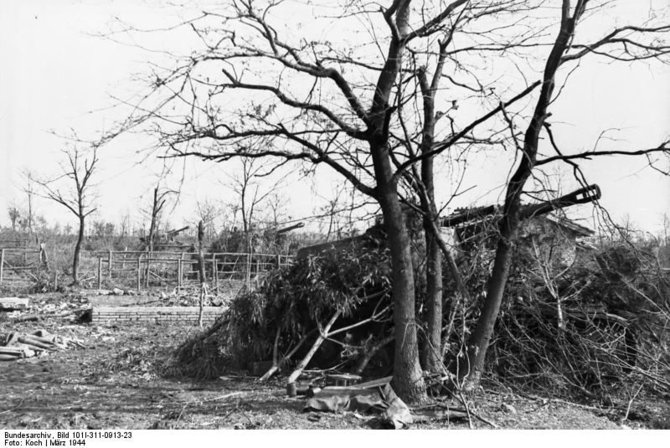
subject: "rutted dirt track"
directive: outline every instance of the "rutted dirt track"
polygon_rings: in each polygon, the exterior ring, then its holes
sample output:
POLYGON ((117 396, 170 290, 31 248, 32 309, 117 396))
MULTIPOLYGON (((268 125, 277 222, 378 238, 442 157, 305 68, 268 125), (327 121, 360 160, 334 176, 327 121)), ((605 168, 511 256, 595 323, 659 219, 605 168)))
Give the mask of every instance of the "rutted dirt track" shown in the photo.
MULTIPOLYGON (((15 331, 26 332, 42 329, 61 336, 78 339, 86 344, 87 348, 75 348, 17 361, 0 363, 0 427, 18 429, 117 428, 132 429, 207 428, 263 429, 268 428, 340 429, 374 427, 374 418, 353 413, 331 414, 302 412, 303 398, 288 398, 280 381, 261 384, 251 377, 233 375, 206 382, 169 377, 166 360, 173 349, 198 328, 192 326, 166 325, 134 326, 120 328, 75 323, 68 319, 56 318, 33 322, 13 323, 5 318, 0 324, 0 333, 15 331)), ((473 397, 473 411, 500 428, 613 429, 620 427, 596 409, 559 402, 524 398, 509 394, 492 392, 473 397)), ((447 420, 438 418, 417 422, 413 428, 468 428, 468 420, 447 420)), ((473 419, 472 423, 475 428, 492 428, 482 420, 473 419)))

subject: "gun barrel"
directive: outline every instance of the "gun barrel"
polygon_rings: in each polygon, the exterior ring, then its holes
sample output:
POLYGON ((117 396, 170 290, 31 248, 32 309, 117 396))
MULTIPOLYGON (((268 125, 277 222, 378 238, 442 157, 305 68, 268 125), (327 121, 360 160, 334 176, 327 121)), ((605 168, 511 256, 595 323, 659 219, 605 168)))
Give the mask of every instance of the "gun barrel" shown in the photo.
POLYGON ((594 184, 575 191, 566 195, 560 197, 556 199, 537 204, 530 205, 523 207, 520 213, 521 219, 527 219, 531 217, 545 214, 555 210, 578 204, 589 203, 597 200, 601 198, 601 191, 598 185, 594 184))
POLYGON ((302 222, 300 222, 285 228, 277 230, 277 234, 281 234, 295 229, 304 227, 305 224, 302 222))
POLYGON ((172 230, 167 232, 167 235, 172 236, 176 235, 189 228, 189 226, 186 226, 179 229, 172 230))
MULTIPOLYGON (((578 204, 589 203, 597 200, 601 198, 601 191, 598 185, 593 184, 555 199, 537 204, 527 205, 522 207, 520 213, 520 219, 526 219, 545 214, 555 210, 578 204)), ((500 207, 495 205, 484 207, 457 213, 441 218, 440 223, 442 227, 452 227, 466 222, 473 221, 495 215, 500 211, 500 207)))

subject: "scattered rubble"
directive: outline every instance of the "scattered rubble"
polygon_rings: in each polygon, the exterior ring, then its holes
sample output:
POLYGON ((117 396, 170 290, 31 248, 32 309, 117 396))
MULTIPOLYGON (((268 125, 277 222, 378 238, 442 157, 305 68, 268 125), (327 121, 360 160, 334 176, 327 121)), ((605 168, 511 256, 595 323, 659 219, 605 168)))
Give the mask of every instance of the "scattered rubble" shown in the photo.
POLYGON ((13 332, 5 335, 0 334, 0 361, 10 361, 38 356, 48 352, 63 350, 71 346, 83 348, 86 346, 80 341, 75 339, 62 337, 48 333, 46 330, 38 330, 30 334, 13 332))
POLYGON ((36 298, 0 298, 0 312, 7 313, 3 315, 8 318, 13 322, 22 322, 39 321, 49 318, 58 318, 73 317, 77 318, 89 308, 87 298, 80 297, 70 297, 66 300, 62 299, 55 301, 50 298, 34 299, 36 298))

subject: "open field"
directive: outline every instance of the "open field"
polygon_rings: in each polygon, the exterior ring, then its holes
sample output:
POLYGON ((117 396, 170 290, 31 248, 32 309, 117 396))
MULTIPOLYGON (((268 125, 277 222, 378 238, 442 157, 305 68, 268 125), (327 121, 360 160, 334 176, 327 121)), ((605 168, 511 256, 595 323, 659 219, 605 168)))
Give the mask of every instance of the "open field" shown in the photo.
MULTIPOLYGON (((170 353, 190 335, 198 331, 198 327, 180 324, 162 325, 132 325, 121 327, 76 323, 70 318, 45 318, 38 322, 14 322, 5 316, 0 323, 1 332, 31 332, 38 329, 82 341, 87 348, 72 348, 42 356, 0 364, 0 426, 7 428, 57 429, 108 428, 141 429, 214 429, 218 428, 255 429, 280 429, 291 428, 314 429, 346 429, 376 427, 376 418, 351 412, 337 413, 302 412, 305 398, 287 398, 282 378, 263 384, 241 372, 204 382, 170 376, 170 353)), ((520 396, 499 386, 466 398, 473 414, 471 425, 475 428, 498 428, 601 429, 617 429, 622 416, 620 408, 599 408, 538 397, 520 396)), ((413 410, 418 421, 411 427, 418 429, 469 428, 467 418, 445 419, 430 412, 447 406, 462 407, 458 402, 440 399, 421 409, 413 410)), ((638 400, 633 402, 625 425, 632 427, 655 425, 668 409, 668 405, 638 400)), ((77 295, 50 294, 30 296, 32 300, 59 308, 82 305, 87 300, 77 295)))

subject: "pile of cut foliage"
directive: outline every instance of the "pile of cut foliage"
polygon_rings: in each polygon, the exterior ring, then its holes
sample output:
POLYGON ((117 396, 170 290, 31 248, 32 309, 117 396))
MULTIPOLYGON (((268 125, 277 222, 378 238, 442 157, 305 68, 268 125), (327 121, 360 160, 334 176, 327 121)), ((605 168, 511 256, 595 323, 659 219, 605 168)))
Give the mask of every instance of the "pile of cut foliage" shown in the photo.
POLYGON ((532 390, 554 396, 569 396, 608 401, 623 396, 632 396, 644 387, 647 392, 670 394, 670 335, 667 330, 670 325, 670 274, 661 269, 648 244, 625 241, 607 241, 578 255, 571 266, 552 265, 552 261, 528 244, 520 248, 515 271, 508 286, 508 299, 503 306, 489 358, 490 373, 505 383, 521 390, 532 390))
MULTIPOLYGON (((488 377, 514 388, 552 396, 587 397, 600 400, 639 393, 642 388, 651 393, 670 394, 670 274, 660 269, 649 244, 608 240, 588 249, 564 235, 526 232, 520 240, 487 362, 488 377)), ((214 378, 227 370, 250 369, 261 363, 264 371, 290 368, 305 356, 320 338, 327 340, 315 352, 308 366, 381 376, 389 374, 392 364, 392 324, 389 253, 379 239, 365 238, 300 258, 293 265, 269 273, 258 289, 239 294, 219 321, 207 331, 185 342, 176 353, 175 365, 181 374, 202 378, 214 378)), ((493 250, 484 243, 472 246, 479 252, 467 251, 460 253, 458 262, 468 282, 472 302, 462 304, 453 297, 454 286, 445 278, 446 311, 443 325, 447 356, 457 354, 476 322, 491 268, 493 250)), ((422 281, 417 281, 417 315, 422 316, 422 281)), ((415 260, 416 278, 421 279, 422 260, 415 260)))
POLYGON ((319 336, 320 330, 337 313, 331 335, 311 362, 322 368, 354 364, 363 354, 364 344, 370 344, 370 339, 383 339, 390 330, 389 319, 390 264, 388 250, 373 237, 359 239, 350 245, 300 258, 292 265, 269 272, 256 290, 242 292, 232 300, 226 313, 207 331, 184 343, 176 352, 176 365, 183 374, 200 378, 212 378, 229 369, 251 369, 255 363, 272 361, 285 367, 302 356, 319 336), (361 321, 366 321, 363 325, 355 326, 361 321), (346 327, 347 331, 336 331, 346 327))
MULTIPOLYGON (((608 402, 622 397, 627 399, 643 391, 664 395, 670 393, 670 272, 661 268, 656 253, 657 241, 644 241, 625 234, 591 243, 580 243, 566 230, 541 220, 529 220, 520 233, 494 335, 487 357, 487 373, 489 378, 521 391, 533 391, 538 394, 608 402)), ((449 351, 456 352, 476 324, 485 294, 495 254, 496 228, 490 225, 460 236, 463 250, 458 259, 460 269, 466 279, 471 298, 467 304, 448 299, 449 328, 456 330, 446 336, 449 351)), ((445 289, 449 295, 456 287, 447 281, 445 289)))

